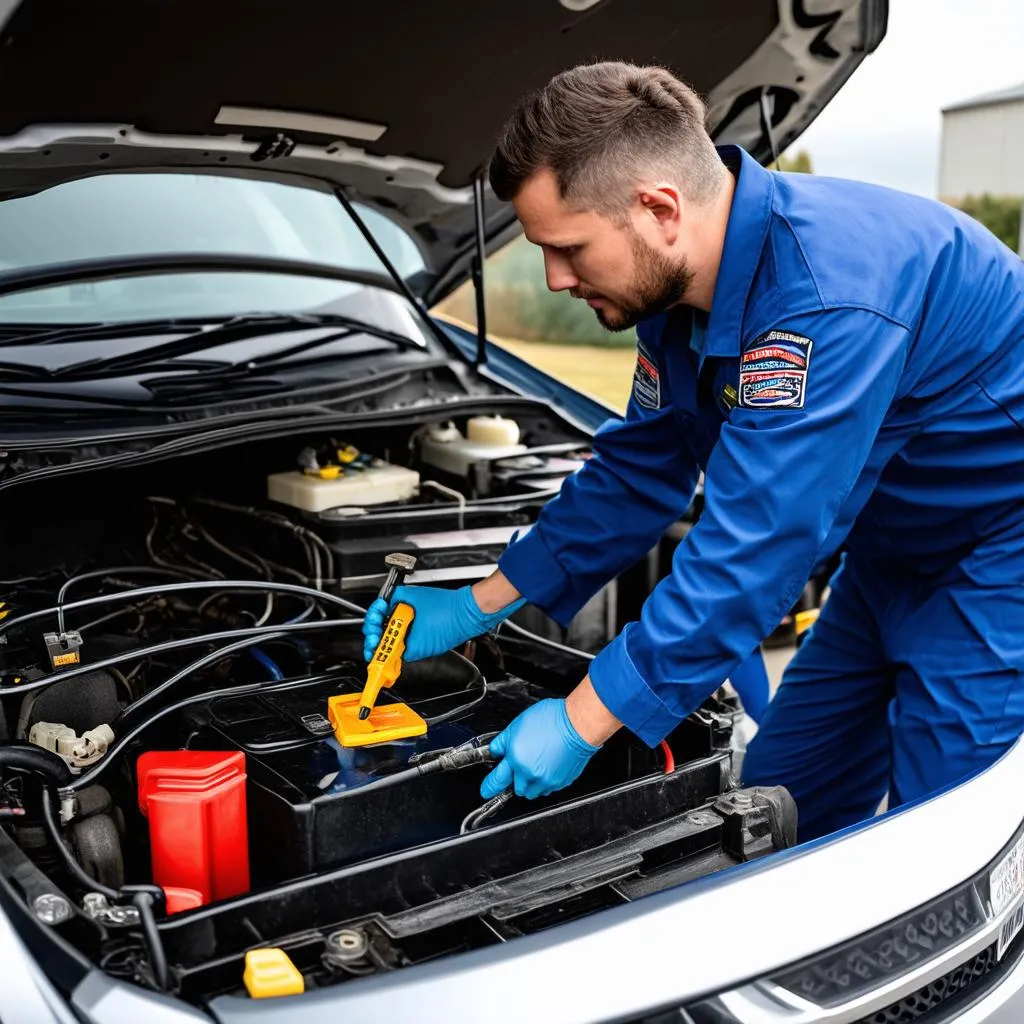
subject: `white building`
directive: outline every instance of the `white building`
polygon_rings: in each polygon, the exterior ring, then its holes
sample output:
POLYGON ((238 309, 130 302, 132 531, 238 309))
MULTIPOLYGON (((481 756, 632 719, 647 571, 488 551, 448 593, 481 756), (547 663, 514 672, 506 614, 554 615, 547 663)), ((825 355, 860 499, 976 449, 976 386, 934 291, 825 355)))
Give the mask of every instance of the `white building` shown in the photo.
POLYGON ((958 200, 970 195, 1015 196, 1024 197, 1024 83, 1017 86, 955 104, 943 109, 940 166, 939 197, 948 200, 958 200))

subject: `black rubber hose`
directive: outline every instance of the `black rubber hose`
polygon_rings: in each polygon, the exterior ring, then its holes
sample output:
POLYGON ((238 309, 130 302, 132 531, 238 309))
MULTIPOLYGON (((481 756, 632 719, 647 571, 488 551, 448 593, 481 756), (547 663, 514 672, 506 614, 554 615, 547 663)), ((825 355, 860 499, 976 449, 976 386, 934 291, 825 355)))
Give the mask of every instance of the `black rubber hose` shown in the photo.
POLYGON ((65 761, 55 753, 33 744, 25 743, 14 743, 0 746, 0 773, 7 767, 33 773, 44 777, 46 781, 60 787, 66 786, 73 778, 69 767, 65 761))
POLYGON ((100 893, 112 902, 118 900, 119 893, 89 876, 79 864, 62 839, 55 809, 55 798, 52 790, 48 789, 43 794, 42 808, 44 825, 55 851, 61 859, 66 869, 76 882, 86 890, 100 893))

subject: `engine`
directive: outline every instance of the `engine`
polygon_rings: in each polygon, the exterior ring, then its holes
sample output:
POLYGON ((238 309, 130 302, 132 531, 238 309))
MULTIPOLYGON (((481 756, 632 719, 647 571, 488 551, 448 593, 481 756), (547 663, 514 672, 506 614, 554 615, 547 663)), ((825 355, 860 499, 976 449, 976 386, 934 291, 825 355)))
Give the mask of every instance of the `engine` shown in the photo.
POLYGON ((0 512, 13 542, 0 555, 0 863, 20 863, 24 901, 39 918, 113 975, 201 1002, 218 993, 243 991, 243 967, 255 944, 285 950, 305 984, 332 984, 521 934, 789 844, 796 829, 792 801, 781 791, 737 793, 730 769, 737 700, 724 688, 653 750, 624 732, 603 747, 574 786, 542 800, 480 800, 488 740, 532 702, 569 691, 585 673, 588 659, 632 616, 672 553, 664 549, 598 594, 566 631, 528 607, 495 632, 435 659, 407 664, 380 704, 411 709, 426 731, 393 741, 342 743, 329 711, 332 696, 359 694, 366 679, 360 619, 387 576, 386 556, 402 552, 416 562, 407 582, 456 587, 487 575, 514 534, 529 529, 541 507, 591 455, 586 439, 558 435, 541 414, 517 420, 491 415, 428 424, 288 438, 81 478, 26 488, 0 512))

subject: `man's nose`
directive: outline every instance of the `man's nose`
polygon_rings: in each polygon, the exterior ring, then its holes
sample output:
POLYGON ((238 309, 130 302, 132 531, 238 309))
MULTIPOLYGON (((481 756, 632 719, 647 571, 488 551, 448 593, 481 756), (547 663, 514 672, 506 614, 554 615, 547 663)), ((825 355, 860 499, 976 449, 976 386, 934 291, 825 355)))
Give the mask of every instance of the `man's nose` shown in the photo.
POLYGON ((545 269, 547 285, 550 291, 556 292, 568 290, 578 286, 579 281, 573 271, 569 261, 562 257, 552 254, 545 254, 545 269))

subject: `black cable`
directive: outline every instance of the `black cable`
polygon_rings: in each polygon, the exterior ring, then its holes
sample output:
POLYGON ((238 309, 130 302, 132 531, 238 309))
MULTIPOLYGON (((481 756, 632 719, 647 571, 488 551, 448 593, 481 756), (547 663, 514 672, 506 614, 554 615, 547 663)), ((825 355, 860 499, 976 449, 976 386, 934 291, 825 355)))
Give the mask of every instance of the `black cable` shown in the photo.
POLYGON ((54 804, 54 793, 48 786, 43 793, 42 809, 44 825, 55 851, 60 857, 66 869, 79 885, 88 892, 98 892, 112 902, 119 899, 119 892, 94 879, 84 871, 64 842, 61 835, 54 804))
POLYGON ((145 566, 124 566, 120 567, 109 568, 78 574, 66 580, 57 595, 56 610, 59 633, 65 633, 64 608, 64 600, 68 591, 73 585, 92 579, 116 575, 144 574, 189 579, 190 574, 170 569, 145 566))
POLYGON ((134 612, 140 616, 140 624, 142 621, 142 613, 139 607, 135 606, 128 607, 114 611, 82 625, 77 628, 77 632, 82 633, 104 624, 112 620, 134 612))
MULTIPOLYGON (((360 615, 365 614, 365 609, 339 596, 299 585, 265 581, 224 579, 220 580, 198 580, 158 587, 146 587, 97 596, 63 605, 65 611, 151 596, 199 590, 246 590, 262 592, 289 593, 316 598, 333 604, 360 615)), ((5 633, 12 628, 56 613, 57 607, 53 606, 0 622, 0 634, 5 633)))
POLYGON ((460 825, 460 835, 476 829, 487 819, 493 816, 514 797, 514 790, 510 788, 501 792, 496 796, 468 814, 460 825))
POLYGON ((474 765, 489 763, 494 760, 490 753, 488 743, 476 744, 480 737, 476 737, 461 746, 415 766, 373 780, 363 785, 354 788, 360 792, 379 789, 401 784, 436 772, 457 770, 474 765))
POLYGON ((166 716, 195 704, 208 703, 221 698, 245 696, 258 692, 279 692, 302 688, 318 682, 331 680, 334 676, 316 676, 283 682, 266 680, 208 691, 179 700, 151 713, 149 717, 140 723, 111 746, 103 760, 73 779, 70 783, 62 788, 61 793, 72 793, 93 784, 115 760, 117 755, 134 741, 149 727, 166 716))
POLYGON ((496 632, 500 635, 501 628, 507 628, 529 640, 562 652, 590 661, 595 659, 596 655, 557 642, 538 635, 509 620, 505 620, 498 626, 496 632))
MULTIPOLYGON (((486 678, 480 677, 481 692, 479 696, 455 708, 432 717, 424 718, 429 728, 452 719, 472 709, 484 701, 488 694, 488 686, 486 678)), ((425 703, 421 700, 420 704, 425 703)))
POLYGON ((264 637, 271 632, 298 632, 323 628, 346 627, 361 624, 362 619, 350 618, 297 622, 221 631, 214 633, 176 639, 138 649, 126 651, 102 660, 55 672, 36 680, 2 688, 0 692, 1 696, 14 696, 32 692, 80 675, 119 665, 124 662, 194 646, 250 636, 264 637))
POLYGON ((132 902, 138 910, 141 924, 149 956, 150 964, 158 990, 166 992, 169 987, 169 972, 166 956, 153 911, 153 897, 147 892, 138 892, 133 895, 132 902))
POLYGON ((122 725, 134 715, 138 713, 139 709, 155 700, 195 672, 229 655, 248 648, 287 635, 279 631, 275 631, 246 638, 207 654, 186 666, 162 683, 152 689, 124 708, 118 715, 114 725, 122 725))

